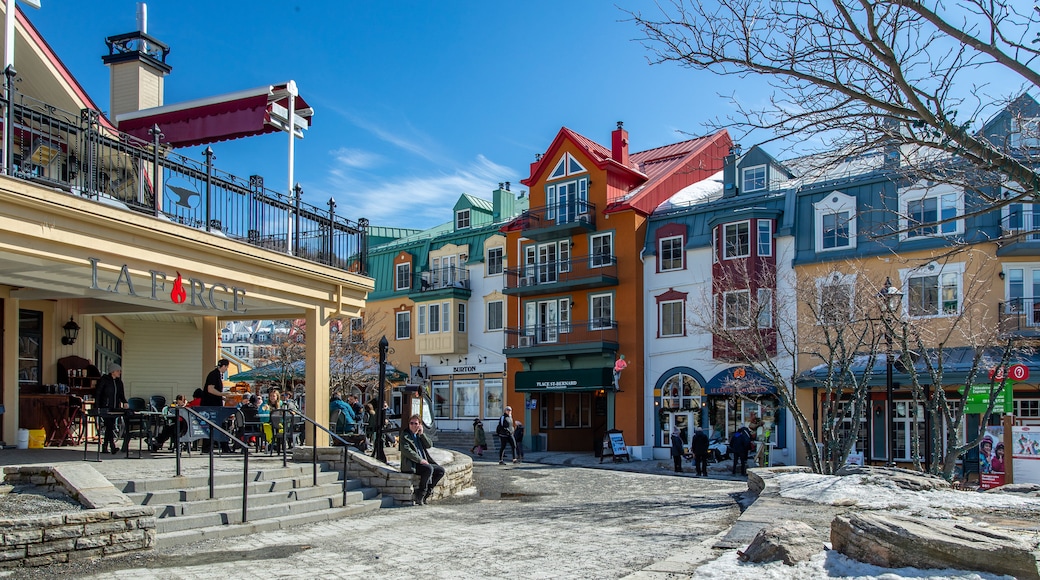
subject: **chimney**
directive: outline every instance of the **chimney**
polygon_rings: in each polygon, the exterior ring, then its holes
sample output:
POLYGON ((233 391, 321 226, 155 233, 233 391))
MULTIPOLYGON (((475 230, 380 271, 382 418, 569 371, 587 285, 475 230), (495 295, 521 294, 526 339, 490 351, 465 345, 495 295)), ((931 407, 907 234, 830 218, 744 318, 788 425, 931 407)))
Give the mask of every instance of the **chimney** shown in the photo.
POLYGON ((102 57, 103 63, 110 68, 110 103, 109 118, 115 121, 118 115, 150 108, 162 106, 164 101, 164 77, 170 73, 173 68, 165 62, 170 49, 167 45, 147 34, 147 5, 139 2, 137 15, 139 31, 110 36, 105 41, 109 49, 109 54, 102 57))
POLYGON ((738 195, 739 191, 736 179, 736 162, 741 153, 741 146, 738 144, 733 144, 730 148, 728 154, 724 157, 723 180, 724 186, 723 197, 730 197, 738 195))
POLYGON ((518 213, 516 199, 509 189, 509 181, 499 185, 499 189, 492 191, 493 199, 493 222, 497 223, 506 220, 513 218, 518 213))
POLYGON ((623 121, 618 121, 616 130, 612 132, 612 139, 611 158, 621 164, 627 166, 629 165, 629 148, 628 133, 623 128, 623 121))

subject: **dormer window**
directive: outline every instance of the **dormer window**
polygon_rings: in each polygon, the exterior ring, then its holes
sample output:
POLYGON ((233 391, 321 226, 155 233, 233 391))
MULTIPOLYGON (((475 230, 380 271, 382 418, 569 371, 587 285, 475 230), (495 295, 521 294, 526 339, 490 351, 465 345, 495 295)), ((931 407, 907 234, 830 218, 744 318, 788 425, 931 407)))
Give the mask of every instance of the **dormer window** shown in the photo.
POLYGON ((964 197, 963 192, 947 184, 908 188, 900 196, 900 228, 904 239, 950 235, 963 233, 963 219, 955 219, 964 213, 964 197))
POLYGON ((856 198, 840 192, 828 193, 825 198, 813 204, 815 216, 815 246, 817 252, 852 248, 856 248, 856 198))
POLYGON ((752 192, 766 189, 766 179, 767 169, 765 164, 748 168, 742 170, 742 187, 741 192, 744 193, 752 192))
POLYGON ((471 225, 471 213, 469 209, 465 209, 456 211, 455 228, 457 230, 464 229, 468 229, 471 225))
POLYGON ((564 153, 557 164, 549 175, 548 179, 552 180, 582 173, 587 171, 579 162, 568 153, 564 153))

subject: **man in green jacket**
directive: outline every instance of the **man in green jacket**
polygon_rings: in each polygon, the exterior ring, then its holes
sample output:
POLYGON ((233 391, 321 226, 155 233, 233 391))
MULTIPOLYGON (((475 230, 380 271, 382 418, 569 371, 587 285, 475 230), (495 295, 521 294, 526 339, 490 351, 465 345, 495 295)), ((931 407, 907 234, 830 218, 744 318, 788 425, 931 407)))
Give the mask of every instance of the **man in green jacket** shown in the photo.
POLYGON ((427 504, 437 484, 445 475, 445 469, 437 464, 429 453, 429 449, 433 447, 432 440, 423 433, 423 425, 420 417, 417 413, 409 418, 409 433, 402 437, 399 443, 402 473, 417 473, 420 477, 420 482, 413 494, 413 500, 415 505, 427 504))

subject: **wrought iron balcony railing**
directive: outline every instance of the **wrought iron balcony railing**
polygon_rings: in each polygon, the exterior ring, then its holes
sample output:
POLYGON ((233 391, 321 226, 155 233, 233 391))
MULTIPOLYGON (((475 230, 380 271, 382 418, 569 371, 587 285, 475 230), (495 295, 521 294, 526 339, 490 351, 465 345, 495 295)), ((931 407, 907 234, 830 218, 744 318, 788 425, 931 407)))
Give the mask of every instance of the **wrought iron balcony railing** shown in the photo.
POLYGON ((617 260, 615 256, 604 254, 581 256, 566 260, 560 260, 505 269, 505 289, 525 288, 603 278, 612 279, 616 282, 617 275, 617 260))
POLYGON ((1035 242, 1040 242, 1040 208, 1030 204, 1010 204, 1008 208, 1008 214, 1002 217, 1001 222, 1002 235, 1007 236, 1021 236, 1020 241, 1035 242))
POLYGON ((509 327, 505 329, 505 349, 521 349, 539 347, 550 347, 558 345, 570 345, 596 343, 618 343, 618 329, 616 321, 609 319, 594 319, 592 320, 519 327, 509 327))
POLYGON ((204 162, 186 158, 159 144, 161 127, 157 127, 151 144, 102 125, 99 111, 85 109, 77 113, 68 112, 17 92, 12 107, 5 107, 5 125, 14 129, 5 139, 10 145, 3 163, 7 175, 36 182, 75 195, 96 200, 109 206, 145 214, 271 250, 292 253, 300 258, 364 274, 367 220, 352 221, 337 215, 333 198, 322 209, 303 202, 300 189, 289 195, 265 188, 263 177, 255 175, 244 179, 215 168, 213 150, 206 148, 204 162))
POLYGON ((532 208, 522 214, 521 221, 523 230, 532 230, 572 224, 581 224, 593 229, 595 228, 596 208, 595 204, 579 199, 572 199, 555 204, 532 208))
POLYGON ((424 292, 449 288, 470 289, 470 278, 468 269, 460 266, 450 266, 426 270, 415 273, 413 277, 412 292, 424 292))
POLYGON ((1005 333, 1028 334, 1040 334, 1040 298, 1018 298, 1001 303, 999 308, 1000 314, 1000 331, 1005 333))

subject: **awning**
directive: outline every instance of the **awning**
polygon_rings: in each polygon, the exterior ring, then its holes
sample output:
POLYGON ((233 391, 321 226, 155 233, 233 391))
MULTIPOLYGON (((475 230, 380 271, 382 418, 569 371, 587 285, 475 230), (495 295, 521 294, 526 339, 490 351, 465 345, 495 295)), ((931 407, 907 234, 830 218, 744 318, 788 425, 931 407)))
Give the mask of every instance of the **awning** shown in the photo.
MULTIPOLYGON (((295 83, 291 81, 278 85, 267 85, 253 89, 118 115, 116 121, 119 130, 149 142, 153 140, 148 131, 157 124, 164 135, 161 142, 174 147, 194 146, 287 130, 290 87, 295 91, 295 83)), ((303 138, 303 131, 311 125, 313 111, 302 97, 295 96, 294 134, 299 138, 303 138)))
POLYGON ((613 369, 605 366, 605 368, 539 371, 516 372, 514 391, 521 392, 565 391, 570 392, 593 391, 603 389, 613 389, 613 369))
POLYGON ((777 388, 770 380, 750 367, 737 366, 729 368, 718 373, 704 386, 704 395, 727 395, 740 394, 744 395, 761 394, 777 394, 777 388))

